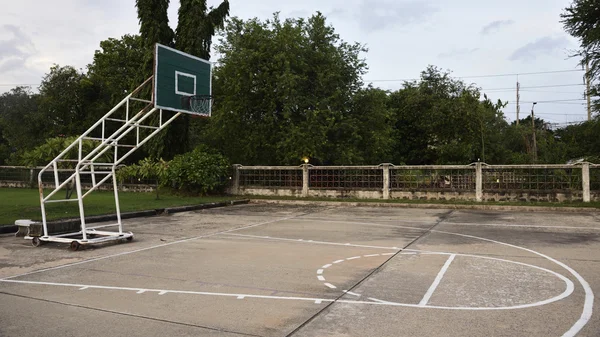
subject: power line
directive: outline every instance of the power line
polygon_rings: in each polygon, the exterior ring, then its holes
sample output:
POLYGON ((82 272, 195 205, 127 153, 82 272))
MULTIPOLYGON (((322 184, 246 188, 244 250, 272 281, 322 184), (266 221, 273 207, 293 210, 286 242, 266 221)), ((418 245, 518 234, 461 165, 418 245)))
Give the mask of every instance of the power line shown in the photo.
POLYGON ((0 86, 30 86, 39 85, 40 83, 33 84, 29 83, 30 84, 24 83, 18 83, 14 84, 0 84, 0 86))
MULTIPOLYGON (((567 116, 584 116, 588 114, 586 113, 558 113, 540 112, 536 112, 536 115, 548 115, 567 116)), ((505 114, 516 114, 516 112, 514 111, 512 112, 502 112, 505 114)))
MULTIPOLYGON (((564 87, 583 86, 586 84, 562 84, 560 85, 551 85, 537 86, 521 87, 521 89, 528 89, 545 88, 564 87)), ((517 89, 513 88, 492 88, 488 89, 482 88, 481 90, 485 91, 502 90, 511 90, 513 91, 517 89)))
MULTIPOLYGON (((534 75, 549 74, 560 73, 583 72, 583 69, 573 69, 569 70, 564 70, 544 71, 538 72, 516 73, 494 74, 484 75, 464 76, 460 76, 452 77, 461 79, 474 78, 483 78, 502 77, 523 76, 534 75)), ((365 82, 393 82, 414 81, 418 81, 421 79, 385 79, 369 80, 365 80, 365 82)))

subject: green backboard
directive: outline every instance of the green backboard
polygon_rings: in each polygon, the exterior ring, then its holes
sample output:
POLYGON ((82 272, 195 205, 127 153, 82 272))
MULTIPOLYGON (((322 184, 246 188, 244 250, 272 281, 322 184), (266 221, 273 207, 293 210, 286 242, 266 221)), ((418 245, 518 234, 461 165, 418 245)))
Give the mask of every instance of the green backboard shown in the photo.
POLYGON ((181 112, 195 115, 210 116, 212 104, 212 100, 206 97, 211 96, 212 64, 208 61, 166 46, 156 43, 155 58, 154 81, 154 104, 156 108, 181 112))

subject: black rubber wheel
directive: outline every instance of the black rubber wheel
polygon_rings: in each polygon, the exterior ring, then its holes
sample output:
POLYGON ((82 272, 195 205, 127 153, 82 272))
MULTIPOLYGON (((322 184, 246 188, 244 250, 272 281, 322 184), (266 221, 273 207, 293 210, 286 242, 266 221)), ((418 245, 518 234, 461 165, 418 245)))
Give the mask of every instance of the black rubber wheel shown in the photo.
POLYGON ((126 239, 129 243, 130 242, 133 240, 133 236, 129 236, 131 237, 127 237, 126 239))
POLYGON ((79 250, 79 249, 81 245, 78 241, 72 241, 70 244, 70 250, 75 251, 79 250))
POLYGON ((35 247, 39 247, 42 243, 42 241, 38 238, 40 237, 33 237, 32 240, 32 245, 35 247))

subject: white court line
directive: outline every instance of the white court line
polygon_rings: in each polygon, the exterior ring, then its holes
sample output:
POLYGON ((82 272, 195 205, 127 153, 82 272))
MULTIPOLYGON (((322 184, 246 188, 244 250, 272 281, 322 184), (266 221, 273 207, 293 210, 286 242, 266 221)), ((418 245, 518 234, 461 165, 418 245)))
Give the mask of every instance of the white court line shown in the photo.
POLYGON ((591 318, 593 310, 594 296, 592 289, 582 276, 569 266, 561 262, 546 255, 527 248, 522 247, 503 242, 480 237, 463 234, 434 230, 430 232, 434 232, 459 236, 472 238, 507 246, 526 251, 542 257, 562 267, 571 273, 580 283, 584 289, 585 295, 583 310, 581 315, 577 322, 566 332, 563 335, 563 337, 571 337, 576 336, 591 318))
POLYGON ((345 290, 343 290, 343 292, 354 296, 359 297, 361 296, 361 294, 355 293, 351 291, 345 290))
POLYGON ((323 273, 323 269, 318 269, 317 271, 317 275, 318 273, 319 275, 323 273))
POLYGON ((361 258, 361 256, 356 256, 348 258, 345 260, 353 260, 361 258))
POLYGON ((454 259, 456 255, 452 254, 453 255, 450 255, 446 262, 443 266, 430 287, 422 299, 419 304, 421 306, 425 306, 428 302, 433 294, 435 290, 441 281, 444 275, 451 263, 454 259))
POLYGON ((2 281, 24 276, 48 271, 55 270, 91 262, 127 255, 144 251, 186 242, 228 233, 232 232, 264 225, 287 220, 294 218, 292 217, 280 218, 282 219, 273 220, 251 225, 240 227, 233 229, 195 237, 175 241, 158 245, 138 249, 104 256, 89 259, 59 266, 38 270, 17 275, 7 277, 0 279, 2 281))
POLYGON ((325 281, 325 279, 322 275, 318 275, 317 277, 319 281, 325 281))
POLYGON ((337 260, 332 263, 335 264, 336 264, 344 262, 346 260, 341 259, 343 260, 337 260))
MULTIPOLYGON (((353 224, 366 226, 383 227, 395 228, 408 229, 418 230, 426 232, 429 229, 418 227, 400 226, 383 224, 366 222, 360 222, 340 220, 322 220, 320 219, 316 220, 303 218, 301 219, 293 219, 296 221, 309 221, 313 222, 317 221, 321 223, 336 223, 353 224)), ((434 224, 437 220, 433 220, 430 222, 423 222, 428 223, 434 224)))
POLYGON ((137 290, 137 294, 141 294, 147 291, 145 290, 147 289, 143 289, 138 291, 137 290))
POLYGON ((324 283, 324 285, 332 289, 336 289, 337 288, 336 286, 329 283, 324 283))
POLYGON ((391 250, 398 250, 401 248, 395 247, 374 246, 368 245, 362 245, 346 243, 342 243, 323 241, 309 241, 302 239, 295 239, 276 237, 271 237, 252 235, 232 233, 223 233, 219 235, 233 236, 253 238, 264 239, 268 240, 281 241, 286 241, 306 243, 315 244, 329 245, 342 246, 346 246, 364 248, 384 249, 391 250))
MULTIPOLYGON (((147 292, 154 292, 160 294, 172 293, 176 294, 197 295, 224 297, 240 297, 258 299, 289 300, 306 301, 314 302, 318 301, 327 302, 335 302, 353 304, 382 305, 400 307, 407 307, 419 309, 438 309, 447 310, 486 311, 511 310, 529 308, 548 304, 559 300, 569 295, 573 291, 572 282, 570 288, 561 295, 554 298, 539 302, 509 307, 454 307, 432 306, 427 305, 423 306, 416 304, 390 302, 374 299, 371 301, 347 300, 339 299, 296 297, 289 297, 281 296, 223 293, 175 290, 155 289, 144 289, 147 292)), ((68 287, 75 287, 79 288, 84 287, 94 289, 109 290, 138 291, 143 289, 138 288, 93 285, 75 284, 48 282, 13 280, 0 280, 1 282, 12 283, 36 285, 46 285, 68 287)), ((541 267, 536 268, 543 269, 541 267)))
POLYGON ((327 264, 321 267, 324 269, 326 269, 332 266, 332 264, 327 264))
POLYGON ((373 298, 369 297, 368 299, 379 303, 386 304, 392 304, 395 302, 389 302, 385 301, 375 298, 373 298))
POLYGON ((569 229, 600 230, 600 227, 592 227, 570 226, 554 226, 532 225, 510 224, 496 224, 474 223, 470 223, 448 222, 443 222, 444 225, 449 225, 472 226, 485 226, 498 227, 502 227, 533 228, 541 228, 550 229, 554 228, 559 229, 569 229))
POLYGON ((380 256, 380 254, 371 254, 367 255, 364 255, 364 257, 373 257, 380 256))

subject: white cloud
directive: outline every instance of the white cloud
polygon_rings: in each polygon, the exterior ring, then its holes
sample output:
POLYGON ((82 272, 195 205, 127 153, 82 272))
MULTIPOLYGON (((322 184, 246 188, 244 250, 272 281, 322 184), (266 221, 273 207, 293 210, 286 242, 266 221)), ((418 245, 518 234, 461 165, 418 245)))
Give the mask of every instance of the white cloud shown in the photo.
MULTIPOLYGON (((519 48, 513 52, 509 59, 512 61, 531 61, 535 60, 539 57, 557 53, 559 54, 569 46, 569 40, 564 36, 553 37, 549 36, 545 36, 527 44, 519 48)), ((566 57, 566 53, 563 52, 562 55, 566 57)))
POLYGON ((363 0, 357 9, 356 15, 362 28, 369 32, 374 32, 379 30, 390 29, 395 26, 404 26, 417 23, 423 23, 434 13, 438 10, 434 5, 427 1, 409 0, 400 1, 374 0, 363 0))
POLYGON ((482 35, 487 35, 495 32, 499 30, 500 28, 512 25, 515 23, 513 20, 496 20, 484 26, 481 32, 482 35))

